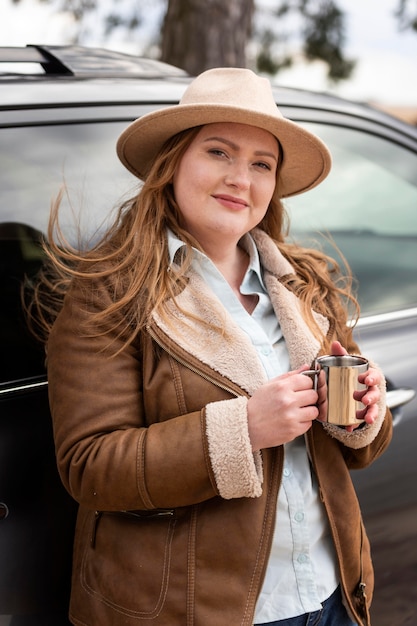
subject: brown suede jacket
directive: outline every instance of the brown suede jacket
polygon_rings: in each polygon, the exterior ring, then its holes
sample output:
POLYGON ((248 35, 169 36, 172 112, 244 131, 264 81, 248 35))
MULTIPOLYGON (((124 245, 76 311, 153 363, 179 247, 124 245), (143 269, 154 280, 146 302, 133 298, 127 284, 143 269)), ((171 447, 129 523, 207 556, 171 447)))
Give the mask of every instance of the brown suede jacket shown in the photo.
MULTIPOLYGON (((250 626, 269 556, 283 461, 283 447, 252 453, 248 433, 246 413, 247 398, 267 379, 251 343, 199 277, 191 272, 188 286, 178 297, 180 306, 198 316, 190 322, 175 305, 170 308, 170 324, 155 314, 141 340, 110 359, 105 351, 109 336, 89 337, 80 330, 88 310, 98 310, 111 300, 103 283, 89 293, 73 287, 52 330, 48 346, 48 376, 58 464, 63 483, 80 505, 76 532, 70 617, 74 624, 86 626, 250 626), (198 318, 221 324, 225 330, 223 334, 207 330, 198 318)), ((386 449, 391 437, 391 418, 385 407, 383 388, 378 422, 349 433, 339 427, 314 423, 305 438, 319 485, 320 494, 330 522, 340 568, 340 579, 345 605, 360 626, 368 624, 367 609, 373 593, 373 573, 368 542, 349 471, 369 465, 386 449), (359 593, 362 582, 366 585, 366 599, 359 593)), ((270 239, 259 231, 254 233, 264 271, 264 279, 286 339, 292 368, 311 363, 321 348, 303 320, 297 297, 280 283, 280 277, 294 271, 270 239)), ((325 335, 332 325, 323 316, 315 316, 325 335)), ((345 346, 352 353, 359 351, 353 342, 345 346)))

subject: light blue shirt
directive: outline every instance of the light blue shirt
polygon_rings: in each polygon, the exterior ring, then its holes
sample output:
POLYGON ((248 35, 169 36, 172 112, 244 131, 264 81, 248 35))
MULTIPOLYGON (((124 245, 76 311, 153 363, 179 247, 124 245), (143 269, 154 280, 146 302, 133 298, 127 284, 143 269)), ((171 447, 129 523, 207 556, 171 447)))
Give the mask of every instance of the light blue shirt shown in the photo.
MULTIPOLYGON (((327 520, 318 495, 318 486, 308 458, 304 437, 300 437, 284 446, 284 469, 278 497, 275 529, 272 547, 264 582, 256 607, 254 624, 284 619, 319 610, 322 602, 332 594, 338 585, 336 558, 327 520)), ((209 258, 195 249, 192 268, 199 273, 243 331, 249 336, 269 379, 289 371, 289 356, 280 326, 264 284, 258 251, 251 236, 247 235, 242 241, 242 245, 249 254, 250 262, 240 288, 241 294, 256 294, 259 301, 251 315, 247 312, 224 277, 209 258)), ((171 262, 177 252, 184 244, 168 230, 168 243, 171 262)))

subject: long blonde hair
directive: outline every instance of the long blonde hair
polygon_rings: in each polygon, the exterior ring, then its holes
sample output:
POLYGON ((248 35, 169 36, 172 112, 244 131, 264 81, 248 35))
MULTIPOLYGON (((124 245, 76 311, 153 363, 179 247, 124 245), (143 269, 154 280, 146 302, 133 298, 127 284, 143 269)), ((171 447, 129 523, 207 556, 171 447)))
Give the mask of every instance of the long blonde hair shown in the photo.
MULTIPOLYGON (((89 318, 89 332, 98 334, 108 332, 124 338, 124 345, 130 344, 147 324, 151 311, 156 309, 163 315, 165 302, 179 293, 187 284, 187 273, 192 257, 192 247, 199 248, 199 244, 181 226, 181 215, 174 196, 173 179, 182 156, 201 128, 197 127, 180 133, 169 140, 159 154, 138 194, 121 205, 112 225, 95 245, 85 252, 71 246, 61 232, 59 224, 59 212, 62 194, 58 196, 52 207, 44 249, 47 260, 35 284, 31 284, 31 296, 25 298, 29 325, 38 338, 45 342, 73 281, 83 281, 86 291, 98 280, 105 280, 109 290, 111 303, 89 318), (168 273, 169 257, 166 233, 167 227, 186 244, 186 253, 179 268, 168 273)), ((338 266, 331 258, 316 250, 307 250, 286 242, 288 231, 288 219, 279 195, 279 170, 278 166, 277 184, 266 215, 259 225, 276 243, 294 268, 295 274, 285 278, 286 285, 295 291, 301 299, 307 321, 315 333, 320 334, 311 314, 311 308, 334 317, 334 325, 343 324, 338 318, 346 318, 342 301, 351 301, 358 312, 357 302, 351 292, 350 272, 343 277, 338 266)))

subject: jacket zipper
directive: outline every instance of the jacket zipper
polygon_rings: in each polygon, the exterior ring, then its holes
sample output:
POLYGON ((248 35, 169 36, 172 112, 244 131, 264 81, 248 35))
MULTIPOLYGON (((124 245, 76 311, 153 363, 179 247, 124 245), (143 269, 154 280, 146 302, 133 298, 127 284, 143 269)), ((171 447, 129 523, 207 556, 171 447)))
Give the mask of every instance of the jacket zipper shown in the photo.
MULTIPOLYGON (((156 332, 156 331, 148 326, 147 331, 151 338, 166 352, 180 364, 187 368, 194 373, 200 376, 207 381, 226 391, 235 397, 239 397, 239 393, 230 386, 228 386, 220 381, 214 376, 210 376, 202 370, 190 364, 187 360, 176 353, 166 345, 156 332)), ((249 396, 243 389, 241 395, 249 396)))
MULTIPOLYGON (((362 622, 363 626, 370 626, 370 619, 365 588, 366 588, 366 584, 363 580, 363 527, 361 524, 360 562, 360 580, 354 593, 358 599, 360 604, 360 608, 362 612, 361 619, 362 621, 362 616, 365 622, 362 622)), ((307 433, 304 436, 307 452, 315 474, 318 483, 319 493, 319 497, 326 511, 326 515, 329 522, 329 525, 335 547, 337 544, 335 540, 335 533, 333 529, 333 520, 330 519, 328 512, 327 502, 323 494, 320 480, 316 470, 315 455, 312 451, 307 433)), ((345 592, 344 586, 341 581, 341 590, 342 594, 346 599, 347 604, 349 605, 349 594, 345 592)), ((339 565, 339 558, 337 554, 337 561, 339 565)))
MULTIPOLYGON (((161 348, 179 363, 212 384, 236 397, 239 396, 238 392, 230 386, 225 385, 213 376, 210 376, 200 369, 190 364, 186 359, 175 353, 172 349, 168 348, 166 344, 158 335, 155 331, 148 326, 147 331, 149 335, 157 344, 161 348)), ((95 516, 92 529, 90 542, 92 548, 94 548, 97 533, 97 529, 102 515, 110 513, 129 516, 142 519, 169 517, 174 515, 174 511, 170 509, 146 513, 142 515, 136 512, 130 511, 117 511, 113 512, 101 511, 95 511, 95 516)), ((247 395, 243 390, 241 395, 247 395)))

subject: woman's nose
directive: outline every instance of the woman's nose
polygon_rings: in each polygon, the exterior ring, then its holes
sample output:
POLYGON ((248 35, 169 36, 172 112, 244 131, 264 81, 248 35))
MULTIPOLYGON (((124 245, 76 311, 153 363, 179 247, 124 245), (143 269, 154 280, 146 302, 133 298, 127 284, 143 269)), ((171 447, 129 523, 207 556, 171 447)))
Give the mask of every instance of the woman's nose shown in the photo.
POLYGON ((230 164, 228 170, 226 174, 225 179, 226 184, 234 186, 241 188, 248 188, 250 184, 250 175, 249 170, 247 165, 239 162, 235 162, 230 164))

